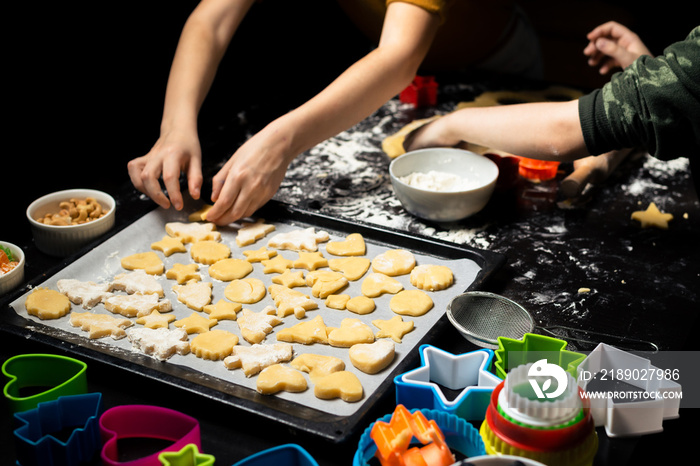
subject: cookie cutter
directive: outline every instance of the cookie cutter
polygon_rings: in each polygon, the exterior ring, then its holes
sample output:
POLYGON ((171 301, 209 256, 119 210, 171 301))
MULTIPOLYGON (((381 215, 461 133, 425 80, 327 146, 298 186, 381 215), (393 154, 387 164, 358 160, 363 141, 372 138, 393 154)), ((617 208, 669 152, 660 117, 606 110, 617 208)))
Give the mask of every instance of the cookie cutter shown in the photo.
POLYGON ((608 393, 607 397, 600 396, 590 397, 591 410, 596 426, 605 426, 605 431, 609 437, 633 436, 659 432, 663 431, 663 420, 678 418, 681 395, 681 385, 665 376, 664 371, 652 365, 650 360, 624 351, 601 342, 578 367, 578 385, 588 392, 608 393), (595 374, 623 374, 619 376, 607 377, 607 382, 596 379, 595 374), (625 373, 652 374, 644 377, 628 377, 623 381, 625 373), (630 398, 616 401, 621 393, 628 393, 630 398), (670 392, 677 394, 669 397, 670 392))
POLYGON ((198 447, 194 444, 188 444, 178 452, 163 452, 158 455, 159 460, 163 466, 213 466, 215 462, 215 457, 211 455, 200 453, 198 447))
POLYGON ((493 369, 496 375, 505 379, 509 369, 525 364, 535 362, 543 358, 547 359, 548 363, 556 364, 576 378, 578 365, 586 358, 585 354, 574 352, 566 349, 568 343, 560 339, 526 332, 521 340, 504 337, 498 337, 499 348, 494 353, 493 369))
POLYGON ((39 403, 54 400, 60 397, 87 393, 87 379, 86 374, 87 366, 84 362, 68 357, 51 354, 22 354, 7 359, 2 366, 2 372, 9 380, 2 391, 8 402, 11 413, 27 411, 36 408, 39 403), (22 392, 28 389, 44 389, 39 393, 28 395, 23 395, 22 392))
MULTIPOLYGON (((486 455, 484 443, 475 427, 465 420, 455 415, 438 410, 422 409, 409 410, 413 413, 420 412, 427 421, 434 421, 442 434, 447 445, 451 451, 455 451, 467 457, 474 457, 486 455)), ((377 423, 390 423, 394 414, 387 414, 373 423, 365 430, 360 438, 356 452, 353 458, 353 466, 368 466, 378 452, 377 445, 371 435, 372 430, 377 423)))
POLYGON ((481 425, 480 432, 487 453, 491 455, 509 454, 529 458, 551 466, 589 466, 593 463, 598 447, 598 440, 593 419, 590 413, 590 405, 587 398, 583 396, 583 390, 577 389, 582 403, 583 416, 576 417, 572 422, 560 427, 550 428, 524 425, 505 416, 499 411, 499 400, 505 385, 505 380, 493 390, 491 401, 487 410, 485 420, 481 425))
POLYGON ((419 349, 421 360, 421 366, 413 370, 396 376, 394 380, 396 391, 396 403, 404 405, 409 409, 419 408, 441 410, 468 420, 483 420, 493 388, 503 380, 489 371, 493 356, 493 351, 489 349, 482 349, 462 354, 453 354, 430 345, 421 345, 419 349), (442 387, 451 390, 461 390, 455 398, 448 400, 442 387))
POLYGON ((248 457, 234 464, 233 466, 267 466, 272 464, 283 465, 306 466, 318 466, 318 464, 306 450, 297 444, 285 444, 262 451, 248 457))
POLYGON ((101 445, 98 423, 99 416, 102 409, 102 393, 89 393, 86 394, 63 396, 53 400, 40 403, 33 409, 13 414, 19 425, 13 432, 15 441, 17 464, 23 466, 77 466, 85 463, 94 457, 101 445), (57 433, 61 432, 65 429, 73 429, 67 439, 63 440, 57 437, 57 433))
POLYGON ((101 456, 103 464, 107 466, 161 466, 158 456, 162 453, 172 451, 179 451, 190 443, 201 449, 201 440, 200 427, 197 420, 180 412, 166 408, 149 405, 120 405, 109 409, 102 414, 99 424, 103 445, 101 456), (145 438, 172 441, 171 445, 158 452, 137 459, 119 462, 118 440, 129 438, 145 438))
POLYGON ((437 98, 438 84, 435 80, 434 76, 416 76, 410 85, 400 92, 399 97, 400 101, 404 103, 410 103, 417 107, 434 106, 437 102, 437 98))

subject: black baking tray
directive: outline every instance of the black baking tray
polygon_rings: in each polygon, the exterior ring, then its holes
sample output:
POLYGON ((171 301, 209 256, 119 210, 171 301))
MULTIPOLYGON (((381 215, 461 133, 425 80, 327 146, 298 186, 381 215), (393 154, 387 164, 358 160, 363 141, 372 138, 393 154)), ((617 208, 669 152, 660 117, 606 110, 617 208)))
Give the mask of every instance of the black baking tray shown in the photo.
MULTIPOLYGON (((24 319, 16 314, 9 304, 26 292, 28 288, 24 287, 3 298, 0 315, 1 329, 6 332, 59 349, 73 355, 111 366, 227 405, 245 412, 333 442, 342 442, 357 430, 373 405, 390 390, 395 376, 415 366, 419 359, 419 352, 413 351, 400 362, 377 390, 371 393, 360 409, 348 416, 341 416, 294 403, 280 398, 262 395, 253 390, 174 365, 165 365, 148 356, 136 353, 127 360, 116 356, 103 346, 95 344, 84 337, 24 319)), ((505 261, 505 256, 495 252, 477 249, 373 224, 336 218, 305 210, 272 200, 256 213, 256 217, 301 223, 341 234, 360 233, 366 240, 450 259, 471 258, 481 269, 466 291, 479 289, 505 261)), ((420 344, 432 341, 449 323, 444 314, 422 340, 420 344)), ((52 272, 56 272, 82 256, 81 251, 58 264, 52 272)), ((52 275, 50 271, 33 279, 27 286, 36 286, 52 275)), ((108 236, 118 233, 118 228, 108 236)))

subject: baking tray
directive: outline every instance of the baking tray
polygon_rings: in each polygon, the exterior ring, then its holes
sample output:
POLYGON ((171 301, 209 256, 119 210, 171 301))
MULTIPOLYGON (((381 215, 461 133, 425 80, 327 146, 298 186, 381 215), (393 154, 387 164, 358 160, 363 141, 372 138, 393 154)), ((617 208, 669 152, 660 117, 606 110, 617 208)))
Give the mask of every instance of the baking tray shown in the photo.
MULTIPOLYGON (((233 383, 210 372, 181 365, 174 361, 163 363, 127 349, 117 350, 112 340, 90 340, 81 331, 61 329, 49 322, 26 318, 15 311, 23 302, 27 289, 20 290, 11 297, 0 315, 3 330, 62 349, 77 356, 86 357, 202 396, 334 442, 341 442, 354 433, 372 406, 392 389, 394 376, 414 366, 418 360, 418 346, 433 339, 447 323, 444 313, 445 301, 465 290, 478 289, 506 260, 501 254, 471 248, 378 226, 329 217, 272 200, 254 216, 292 229, 312 227, 330 232, 331 240, 338 240, 351 233, 361 233, 370 248, 390 249, 401 248, 413 251, 420 262, 425 260, 472 264, 475 268, 466 280, 458 276, 454 286, 436 302, 436 308, 428 313, 431 317, 429 328, 411 332, 397 348, 398 359, 380 377, 371 379, 375 385, 368 390, 362 401, 352 404, 337 400, 312 403, 300 403, 293 393, 276 396, 262 396, 244 382, 233 383)), ((73 269, 89 270, 93 281, 99 281, 95 261, 115 254, 115 249, 139 236, 139 227, 152 227, 152 221, 163 225, 167 221, 186 221, 186 213, 196 209, 192 205, 182 212, 154 210, 122 230, 115 233, 93 249, 79 253, 65 262, 48 278, 44 275, 34 280, 29 286, 50 285, 73 269)), ((343 313, 342 317, 373 319, 390 317, 373 313, 362 317, 345 311, 332 311, 343 313)), ((165 234, 163 228, 151 234, 149 229, 146 245, 158 240, 165 234)), ((319 298, 319 309, 307 312, 310 317, 327 310, 319 298)), ((294 316, 288 316, 279 328, 296 323, 294 316)), ((171 297, 174 307, 181 305, 187 316, 192 312, 171 297)), ((267 241, 262 240, 244 249, 257 249, 267 241)), ((285 257, 293 259, 296 252, 280 251, 285 257)), ((149 250, 137 245, 130 253, 149 250)), ((232 256, 241 258, 233 242, 232 256)), ((377 299, 378 308, 391 312, 377 299)), ((84 312, 79 306, 73 305, 75 311, 84 312)), ((354 369, 344 357, 348 370, 354 369)), ((310 289, 301 290, 310 296, 310 289)), ((124 339, 120 344, 130 346, 124 339)), ((226 243, 231 245, 231 235, 226 243)), ((360 293, 347 292, 353 296, 360 293)), ((206 270, 201 275, 207 278, 206 270)))

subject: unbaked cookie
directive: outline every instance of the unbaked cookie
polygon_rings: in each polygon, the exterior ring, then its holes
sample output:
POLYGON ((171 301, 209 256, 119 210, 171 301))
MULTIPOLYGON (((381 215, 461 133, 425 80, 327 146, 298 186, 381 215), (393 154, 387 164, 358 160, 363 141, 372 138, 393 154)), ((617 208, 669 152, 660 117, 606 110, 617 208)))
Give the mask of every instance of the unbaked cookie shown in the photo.
POLYGON ((392 249, 378 255, 373 259, 371 264, 373 272, 379 272, 391 277, 408 274, 415 267, 416 263, 415 256, 410 251, 402 249, 392 249))
POLYGON ((214 206, 209 204, 204 204, 200 209, 192 213, 188 217, 189 222, 195 222, 206 221, 206 216, 208 211, 214 206))
POLYGON ((193 260, 202 264, 210 265, 229 257, 231 252, 230 248, 226 245, 218 241, 210 240, 201 240, 203 241, 198 241, 192 244, 190 250, 190 254, 193 260))
POLYGON ((40 287, 33 290, 27 297, 25 301, 25 307, 29 315, 35 316, 43 320, 56 319, 65 316, 71 309, 71 303, 69 298, 56 290, 40 287))
POLYGON ((240 247, 246 246, 252 244, 265 236, 275 230, 275 225, 265 224, 264 219, 259 219, 253 223, 247 222, 243 222, 241 227, 238 231, 236 238, 236 244, 240 247))
POLYGON ((201 281, 201 276, 198 272, 200 266, 194 263, 190 264, 175 263, 172 268, 171 268, 166 271, 166 278, 175 280, 179 284, 183 284, 193 280, 196 281, 201 281))
POLYGON ((395 343, 389 340, 383 339, 368 343, 362 343, 353 345, 348 352, 349 358, 353 366, 365 373, 370 374, 375 374, 389 366, 394 359, 395 355, 395 343))
POLYGON ((211 303, 212 295, 212 282, 199 282, 191 281, 183 285, 175 285, 171 288, 176 294, 179 301, 186 305, 190 308, 199 311, 203 310, 203 307, 211 303))
POLYGON ((261 279, 253 278, 242 278, 244 279, 233 280, 224 290, 224 296, 231 301, 244 304, 251 304, 256 303, 263 299, 266 293, 265 286, 261 279))
POLYGON ((173 310, 170 300, 166 299, 161 300, 157 294, 132 294, 130 295, 116 295, 108 297, 104 302, 104 307, 109 311, 127 317, 142 317, 152 313, 153 311, 166 312, 173 310))
POLYGON ((390 303, 390 309, 397 314, 415 317, 423 315, 429 311, 434 306, 432 299, 424 292, 420 290, 403 290, 391 298, 390 303))
POLYGON ((193 354, 200 358, 208 360, 221 360, 228 356, 232 353, 233 349, 238 343, 238 337, 233 333, 223 330, 216 329, 206 332, 200 333, 193 338, 190 343, 190 348, 193 354))
POLYGON ((74 327, 79 327, 84 331, 88 332, 89 339, 97 339, 109 336, 115 340, 123 339, 126 335, 125 329, 133 325, 133 322, 125 318, 119 318, 108 315, 89 312, 79 313, 71 312, 69 323, 74 327))
POLYGON ((328 262, 327 260, 320 251, 310 252, 300 251, 298 259, 293 263, 293 268, 302 268, 311 271, 313 271, 319 268, 328 266, 328 262))
POLYGON ((185 355, 190 353, 190 346, 187 332, 181 329, 176 329, 170 330, 166 328, 138 328, 127 331, 127 337, 132 342, 132 351, 141 352, 163 362, 176 354, 185 355))
POLYGON ((217 325, 218 321, 215 319, 205 317, 197 313, 192 313, 190 316, 177 320, 173 324, 175 327, 184 329, 188 334, 199 333, 208 333, 213 326, 217 325))
POLYGON ((290 365, 296 369, 309 374, 310 379, 314 384, 319 379, 328 375, 334 372, 343 371, 346 365, 342 359, 332 356, 309 353, 305 353, 296 357, 291 361, 290 365))
POLYGON ((292 314, 299 319, 303 318, 308 310, 312 310, 317 308, 318 304, 306 295, 296 290, 291 289, 281 285, 273 284, 268 288, 271 295, 277 308, 277 313, 278 317, 282 318, 292 314))
POLYGON ((172 237, 166 235, 159 241, 151 244, 151 249, 160 251, 167 257, 173 254, 178 253, 183 253, 187 251, 183 243, 179 238, 172 237))
POLYGON ((284 249, 298 251, 309 251, 313 252, 318 250, 318 243, 329 241, 329 234, 324 231, 315 232, 315 228, 311 227, 301 230, 294 230, 289 232, 276 234, 268 241, 268 246, 278 249, 284 249))
POLYGON ((306 285, 306 281, 303 274, 303 271, 294 271, 287 269, 282 273, 271 278, 272 283, 278 284, 284 286, 288 288, 292 288, 306 285))
POLYGON ((291 344, 285 343, 277 343, 273 344, 254 344, 249 347, 241 346, 233 346, 232 354, 224 359, 224 365, 229 369, 234 369, 241 368, 246 377, 250 377, 258 373, 271 365, 289 361, 293 356, 293 348, 291 344))
POLYGON ((200 241, 207 240, 220 241, 222 235, 216 229, 216 225, 212 223, 194 223, 170 222, 165 225, 166 234, 181 239, 184 244, 200 241))
POLYGON ((347 286, 348 280, 341 273, 327 270, 317 270, 308 273, 306 279, 306 284, 312 288, 312 294, 314 297, 325 298, 332 294, 334 294, 347 286))
POLYGON ((80 305, 86 309, 90 309, 112 295, 109 283, 97 283, 90 281, 85 282, 74 279, 60 279, 56 283, 58 291, 62 293, 68 297, 73 304, 80 305))
POLYGON ((347 402, 355 402, 361 400, 363 396, 363 388, 359 379, 356 375, 348 371, 337 371, 319 379, 315 382, 314 391, 315 396, 320 399, 330 399, 339 398, 347 402))
POLYGON ((221 299, 214 304, 209 304, 203 307, 203 311, 209 315, 209 318, 219 320, 237 320, 237 314, 242 309, 242 305, 239 303, 234 303, 221 299))
POLYGON ((263 273, 267 274, 274 273, 282 273, 286 270, 293 267, 294 261, 287 259, 280 255, 278 255, 270 259, 266 260, 262 260, 261 263, 263 266, 263 273))
POLYGON ((273 327, 282 323, 282 319, 276 315, 276 309, 272 306, 266 306, 264 309, 256 313, 248 309, 242 309, 237 319, 238 324, 241 332, 241 336, 248 342, 252 344, 261 343, 268 334, 272 332, 273 327))
POLYGON ((208 273, 212 278, 223 281, 230 281, 243 278, 250 274, 254 270, 252 265, 248 260, 233 258, 225 258, 227 259, 220 260, 211 265, 208 269, 208 273))
POLYGON ((328 334, 328 342, 331 346, 340 347, 350 347, 359 343, 372 343, 375 339, 374 334, 371 328, 366 324, 360 320, 355 318, 346 318, 341 321, 341 327, 332 329, 328 334))
POLYGON ((655 203, 651 202, 646 210, 642 211, 636 211, 631 214, 631 219, 640 222, 642 228, 654 227, 662 229, 668 229, 668 223, 674 218, 672 214, 668 213, 664 213, 659 210, 655 203))
POLYGON ((271 259, 277 255, 277 251, 273 249, 268 249, 264 246, 257 250, 249 250, 243 251, 243 255, 245 256, 247 261, 253 263, 271 259))
POLYGON ((150 251, 148 252, 136 253, 128 256, 121 259, 121 266, 127 270, 142 270, 151 275, 161 275, 164 271, 164 263, 155 252, 150 251))
POLYGON ((328 263, 330 269, 341 273, 350 281, 355 281, 361 278, 369 269, 371 263, 370 259, 362 257, 346 257, 342 258, 330 259, 328 263))
POLYGON ((307 345, 315 343, 319 343, 328 344, 328 330, 321 316, 316 316, 308 321, 304 321, 290 327, 283 328, 276 333, 277 340, 292 343, 299 343, 307 345))
POLYGON ((415 120, 402 127, 399 131, 385 138, 382 142, 382 150, 391 159, 395 158, 405 153, 405 150, 403 145, 406 137, 413 131, 430 122, 438 118, 441 115, 437 115, 429 118, 415 120))
POLYGON ((110 291, 124 291, 129 294, 156 294, 160 296, 164 296, 164 291, 162 286, 156 278, 142 270, 134 270, 136 271, 117 274, 112 280, 110 287, 110 291))
POLYGON ((395 294, 403 290, 403 285, 397 280, 382 273, 370 273, 363 281, 361 285, 361 291, 363 295, 370 298, 374 298, 386 293, 391 294, 395 294))
POLYGON ((368 314, 372 312, 376 309, 376 305, 373 299, 365 296, 359 296, 351 298, 347 303, 345 307, 349 311, 359 315, 363 315, 368 314))
POLYGON ((326 251, 330 254, 338 256, 363 256, 366 252, 366 247, 364 239, 362 235, 358 233, 349 234, 344 241, 330 241, 326 246, 326 251))
POLYGON ((275 364, 265 368, 260 372, 256 381, 256 389, 259 393, 267 395, 274 394, 283 391, 293 392, 293 393, 305 391, 307 388, 307 382, 302 373, 292 368, 279 364, 275 364))
POLYGON ((426 264, 417 266, 410 272, 410 281, 412 285, 420 289, 428 291, 437 291, 445 289, 452 285, 454 281, 453 273, 449 267, 441 265, 433 265, 426 264))
POLYGON ((342 310, 346 309, 347 302, 351 299, 350 295, 344 294, 331 294, 326 298, 325 303, 326 306, 333 309, 342 310))
POLYGON ((163 314, 156 310, 153 310, 150 314, 140 317, 136 319, 136 323, 139 324, 144 325, 144 327, 153 329, 158 328, 168 328, 170 322, 176 321, 176 316, 171 313, 163 314))
POLYGON ((375 334, 376 338, 390 338, 397 343, 401 343, 403 336, 413 330, 414 326, 414 322, 409 320, 404 322, 400 315, 397 315, 387 320, 373 320, 372 324, 380 330, 375 334))

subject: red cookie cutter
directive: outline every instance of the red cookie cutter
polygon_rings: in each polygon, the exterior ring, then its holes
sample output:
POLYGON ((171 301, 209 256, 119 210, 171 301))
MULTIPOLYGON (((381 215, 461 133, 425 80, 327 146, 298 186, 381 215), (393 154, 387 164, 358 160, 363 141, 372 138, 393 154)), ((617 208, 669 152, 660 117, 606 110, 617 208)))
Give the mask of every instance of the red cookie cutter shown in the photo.
POLYGON ((437 104, 437 93, 438 85, 433 76, 416 76, 410 85, 403 90, 399 95, 399 98, 401 102, 414 104, 416 107, 433 106, 437 104))
POLYGON ((396 408, 389 423, 377 421, 372 428, 370 434, 377 447, 376 455, 383 466, 448 466, 454 463, 455 459, 446 443, 443 433, 434 420, 428 420, 422 412, 416 411, 412 414, 400 403, 396 408), (415 447, 409 448, 414 437, 424 445, 423 447, 415 447))
POLYGON ((161 466, 158 456, 163 452, 174 451, 179 451, 189 444, 193 444, 201 451, 201 440, 200 427, 197 420, 189 416, 174 410, 150 405, 120 405, 107 410, 100 418, 100 429, 103 445, 101 456, 104 466, 161 466), (160 451, 137 459, 123 462, 119 462, 118 440, 131 438, 145 438, 172 441, 171 445, 160 451))

